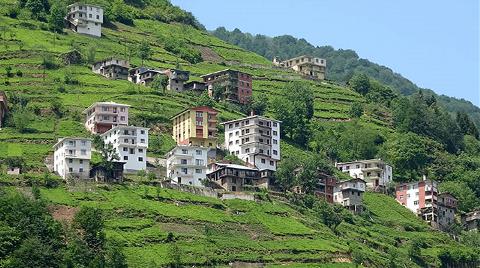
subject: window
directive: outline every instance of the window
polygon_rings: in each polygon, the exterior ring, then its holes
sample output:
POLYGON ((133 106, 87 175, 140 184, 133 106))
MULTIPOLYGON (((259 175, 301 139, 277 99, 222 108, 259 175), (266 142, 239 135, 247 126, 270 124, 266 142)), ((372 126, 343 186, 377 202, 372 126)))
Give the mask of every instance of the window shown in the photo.
POLYGON ((73 172, 73 168, 69 168, 69 172, 73 172))
POLYGON ((86 146, 86 141, 81 141, 81 145, 83 146, 86 146))
POLYGON ((273 122, 273 127, 277 127, 277 123, 275 122, 273 122))
POLYGON ((239 136, 239 131, 236 131, 235 134, 237 136, 239 136))
POLYGON ((69 159, 69 163, 73 163, 73 159, 69 159))
POLYGON ((128 148, 127 147, 123 147, 123 151, 126 152, 128 152, 128 148))
POLYGON ((399 199, 403 199, 403 195, 401 195, 400 194, 399 199))
POLYGON ((124 143, 128 143, 128 139, 124 139, 124 143))
POLYGON ((183 174, 188 174, 188 169, 186 168, 182 168, 181 171, 183 174))
POLYGON ((196 117, 203 117, 203 113, 201 112, 196 112, 196 117))
POLYGON ((236 144, 238 145, 239 144, 239 140, 236 140, 235 143, 236 144))
POLYGON ((89 14, 89 18, 92 18, 92 14, 89 14))
POLYGON ((233 141, 229 141, 229 145, 233 145, 233 141))
POLYGON ((121 112, 125 112, 125 108, 123 107, 121 107, 120 110, 121 112))
POLYGON ((233 124, 229 124, 229 128, 233 128, 233 124))
POLYGON ((274 166, 274 161, 270 161, 270 165, 273 166, 274 166))
POLYGON ((83 164, 83 159, 80 159, 79 162, 81 164, 83 164))
POLYGON ((143 153, 145 151, 141 148, 139 148, 138 151, 139 153, 143 153))
POLYGON ((187 159, 181 159, 181 163, 182 165, 186 165, 187 163, 187 159))
POLYGON ((203 126, 203 121, 196 121, 196 125, 199 126, 203 126))
POLYGON ((273 150, 273 154, 276 155, 278 155, 278 151, 277 150, 273 150))
POLYGON ((196 159, 195 161, 196 165, 204 165, 204 161, 201 159, 196 159))
POLYGON ((250 152, 250 148, 246 148, 245 151, 245 153, 249 153, 250 152))
POLYGON ((86 155, 86 150, 84 149, 81 150, 81 155, 86 155))
POLYGON ((99 19, 99 15, 96 15, 96 19, 98 20, 99 19))
POLYGON ((202 151, 200 150, 196 150, 196 155, 202 155, 202 151))
POLYGON ((233 137, 233 133, 229 133, 229 137, 233 137))
POLYGON ((419 203, 418 199, 417 201, 414 201, 414 205, 418 205, 419 203))
POLYGON ((236 124, 235 122, 235 127, 238 127, 239 125, 238 121, 236 124))
POLYGON ((132 148, 130 148, 130 154, 135 154, 135 150, 132 148))
POLYGON ((200 169, 195 169, 195 171, 197 174, 201 174, 202 172, 202 170, 200 169))
POLYGON ((79 172, 81 173, 85 170, 83 168, 79 168, 79 172))
POLYGON ((261 163, 264 164, 266 163, 266 160, 265 159, 261 159, 261 163))
POLYGON ((145 139, 141 139, 140 143, 141 141, 141 143, 145 143, 145 139))
POLYGON ((182 154, 188 154, 188 150, 186 149, 182 149, 182 154))
POLYGON ((273 139, 273 144, 278 144, 278 141, 275 139, 273 139))
POLYGON ((143 162, 143 157, 138 157, 138 161, 140 162, 143 162))
POLYGON ((143 136, 145 134, 145 130, 142 130, 140 131, 143 136))

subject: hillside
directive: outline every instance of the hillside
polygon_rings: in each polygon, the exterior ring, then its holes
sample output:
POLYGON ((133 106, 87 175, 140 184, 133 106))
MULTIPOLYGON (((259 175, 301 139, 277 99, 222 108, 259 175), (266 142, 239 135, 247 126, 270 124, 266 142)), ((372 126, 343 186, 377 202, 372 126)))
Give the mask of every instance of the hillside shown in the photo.
MULTIPOLYGON (((294 82, 302 81, 313 93, 313 116, 302 131, 311 134, 305 145, 286 135, 281 143, 282 159, 298 162, 300 158, 330 157, 327 161, 330 167, 333 161, 386 155, 408 175, 415 176, 428 169, 434 174, 444 174, 447 189, 461 193, 467 211, 477 206, 480 193, 474 192, 476 173, 478 169, 478 140, 472 137, 463 159, 445 151, 440 143, 416 134, 404 135, 393 123, 394 107, 389 105, 390 99, 379 101, 336 83, 305 80, 290 70, 273 68, 267 59, 255 53, 228 43, 202 30, 198 23, 189 23, 177 18, 164 19, 141 17, 141 8, 115 1, 123 9, 135 8, 137 16, 128 21, 113 16, 109 26, 102 29, 103 37, 97 38, 80 35, 68 30, 55 34, 48 30, 48 24, 20 13, 16 19, 0 13, 1 36, 0 49, 1 90, 7 93, 12 114, 7 118, 6 127, 0 129, 0 160, 19 156, 25 161, 22 176, 4 175, 6 165, 0 164, 0 232, 9 234, 7 242, 25 250, 19 252, 6 246, 0 252, 0 267, 16 267, 10 260, 25 253, 29 235, 32 219, 53 224, 54 228, 45 228, 39 237, 58 228, 56 235, 70 241, 70 225, 73 215, 83 207, 99 208, 104 214, 107 243, 120 246, 130 267, 160 267, 177 261, 186 266, 228 266, 230 262, 266 263, 268 267, 315 267, 329 263, 324 267, 353 267, 360 254, 366 267, 386 267, 393 261, 401 267, 418 267, 420 262, 411 261, 411 246, 422 240, 419 259, 436 268, 441 265, 440 254, 445 251, 472 251, 469 247, 453 240, 445 233, 434 231, 389 196, 369 193, 365 197, 367 213, 357 216, 343 213, 342 222, 335 231, 323 224, 321 217, 306 197, 261 192, 255 194, 263 201, 255 202, 235 200, 225 201, 158 187, 162 178, 151 178, 141 174, 129 176, 123 185, 61 183, 44 165, 52 154, 52 146, 58 138, 68 136, 92 137, 84 128, 82 111, 96 101, 112 101, 132 105, 130 124, 151 128, 148 155, 162 158, 175 144, 172 138, 170 117, 186 108, 197 104, 199 97, 196 93, 163 92, 120 80, 109 80, 91 71, 91 63, 112 56, 128 59, 134 67, 143 64, 137 52, 140 44, 147 43, 153 52, 143 65, 158 68, 173 68, 178 66, 190 72, 191 79, 200 81, 200 75, 229 68, 253 74, 253 97, 266 96, 269 106, 265 114, 273 117, 282 106, 272 106, 294 82), (397 138, 406 136, 420 142, 396 155, 397 138), (61 60, 71 50, 81 51, 83 63, 67 64, 61 60), (423 165, 412 167, 404 164, 404 156, 420 155, 423 165), (438 163, 453 163, 451 174, 439 167, 438 163), (352 108, 362 106, 359 116, 352 115, 352 108), (31 206, 41 212, 29 214, 26 208, 31 206), (66 225, 52 223, 49 214, 66 225), (464 166, 471 168, 472 173, 466 173, 464 166), (20 129, 22 120, 26 128, 20 129)), ((214 102, 221 122, 245 116, 240 107, 224 102, 214 102)), ((64 242, 62 250, 78 253, 85 249, 64 242)), ((16 5, 12 0, 0 0, 0 5, 8 8, 16 5)), ((376 89, 390 96, 384 87, 372 82, 376 89)))
MULTIPOLYGON (((327 79, 341 83, 346 83, 354 73, 363 73, 380 82, 391 87, 404 95, 411 95, 419 90, 434 93, 432 89, 422 89, 406 78, 387 67, 372 62, 367 59, 360 58, 354 50, 348 49, 335 49, 330 46, 314 46, 302 38, 298 39, 289 35, 270 37, 262 35, 253 35, 248 33, 244 33, 238 29, 231 31, 226 30, 223 26, 211 31, 213 35, 225 41, 261 55, 268 59, 273 59, 273 57, 279 57, 282 59, 287 59, 306 54, 323 58, 327 60, 327 79)), ((466 112, 474 119, 477 126, 480 126, 480 108, 468 101, 447 96, 442 95, 437 97, 439 101, 450 113, 462 112, 466 112)))

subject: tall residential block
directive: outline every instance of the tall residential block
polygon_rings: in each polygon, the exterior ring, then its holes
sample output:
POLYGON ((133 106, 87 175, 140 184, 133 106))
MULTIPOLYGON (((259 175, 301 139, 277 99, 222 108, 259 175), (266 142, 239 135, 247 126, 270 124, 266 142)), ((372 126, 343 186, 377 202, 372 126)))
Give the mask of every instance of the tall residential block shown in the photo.
POLYGON ((252 76, 249 74, 234 70, 227 69, 224 70, 208 74, 201 76, 206 84, 208 89, 209 94, 212 98, 216 93, 214 91, 218 89, 221 90, 221 98, 233 103, 246 104, 251 101, 252 93, 252 76))
POLYGON ((65 18, 70 29, 78 33, 101 37, 101 26, 103 22, 103 9, 99 6, 81 3, 75 3, 68 6, 68 10, 67 15, 65 18))
POLYGON ((222 123, 225 128, 225 147, 228 151, 241 159, 251 166, 256 168, 262 172, 262 176, 268 176, 277 169, 277 164, 280 159, 280 121, 260 116, 255 115, 222 123))
POLYGON ((178 145, 189 145, 216 148, 217 144, 217 117, 218 111, 212 108, 205 106, 198 107, 189 108, 172 117, 173 131, 173 138, 178 145))
POLYGON ((118 162, 124 162, 124 170, 128 172, 133 172, 142 170, 146 170, 148 142, 148 128, 132 126, 116 126, 101 135, 105 143, 108 143, 112 144, 120 158, 118 162))
POLYGON ((367 184, 367 188, 376 190, 379 189, 384 189, 392 181, 393 177, 393 170, 391 166, 387 164, 381 159, 372 159, 368 160, 362 160, 349 162, 337 163, 335 164, 338 169, 343 172, 349 174, 353 178, 359 178, 365 180, 367 184))
POLYGON ((207 147, 178 145, 167 154, 167 176, 173 183, 200 187, 204 187, 202 181, 206 178, 209 147, 207 147))
POLYGON ((129 105, 112 102, 98 102, 93 104, 82 112, 86 115, 85 126, 87 130, 94 134, 100 134, 104 133, 110 129, 115 126, 128 125, 129 105))
POLYGON ((87 138, 62 138, 53 146, 54 150, 54 171, 58 173, 62 178, 66 179, 70 177, 73 178, 88 178, 90 169, 91 149, 91 140, 87 138))

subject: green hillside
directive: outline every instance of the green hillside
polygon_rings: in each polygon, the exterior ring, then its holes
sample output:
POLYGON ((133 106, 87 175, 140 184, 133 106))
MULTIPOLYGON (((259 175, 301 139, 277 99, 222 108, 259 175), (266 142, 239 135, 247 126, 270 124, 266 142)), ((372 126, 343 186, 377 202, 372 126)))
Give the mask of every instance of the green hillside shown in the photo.
MULTIPOLYGON (((189 266, 206 266, 227 267, 230 262, 263 263, 270 267, 354 267, 355 262, 367 267, 416 267, 426 263, 433 267, 441 267, 440 255, 445 252, 465 251, 465 258, 476 255, 469 246, 453 240, 449 235, 433 230, 389 196, 369 193, 365 195, 366 213, 354 216, 341 209, 341 223, 336 229, 327 227, 310 195, 304 196, 256 192, 259 202, 235 200, 225 201, 157 187, 161 179, 140 174, 129 176, 122 185, 66 184, 47 172, 44 159, 53 153, 52 146, 58 138, 68 136, 91 137, 84 128, 82 111, 96 101, 113 101, 131 105, 129 124, 150 127, 149 155, 161 157, 173 147, 170 117, 188 107, 196 105, 202 97, 192 93, 164 92, 123 81, 109 80, 91 71, 91 62, 113 56, 127 59, 136 67, 143 63, 137 52, 140 44, 148 44, 154 53, 143 64, 156 68, 180 67, 190 72, 192 80, 200 80, 200 75, 228 68, 253 74, 253 98, 265 96, 269 105, 265 114, 276 117, 283 107, 284 95, 291 96, 287 90, 303 85, 313 92, 313 117, 305 121, 306 142, 302 143, 292 135, 285 135, 281 145, 282 159, 299 163, 305 159, 322 158, 332 170, 333 161, 382 156, 398 167, 400 178, 411 179, 427 171, 444 181, 445 188, 459 195, 464 211, 470 210, 479 204, 475 178, 480 167, 478 156, 480 145, 476 138, 462 132, 462 147, 458 152, 446 152, 444 145, 451 137, 443 132, 438 136, 414 132, 395 121, 402 107, 410 109, 406 100, 398 98, 379 83, 371 82, 371 94, 363 94, 335 83, 304 80, 292 71, 274 68, 266 58, 223 41, 206 32, 191 15, 173 7, 166 1, 116 1, 110 2, 94 1, 107 7, 109 23, 102 29, 103 37, 97 38, 80 35, 68 30, 54 35, 44 18, 30 19, 31 14, 22 9, 16 11, 16 4, 10 0, 0 0, 0 63, 1 77, 0 90, 8 94, 11 111, 5 127, 0 130, 0 160, 21 157, 25 163, 21 176, 6 176, 4 161, 0 166, 0 231, 5 239, 0 236, 0 267, 23 267, 17 262, 32 252, 41 260, 42 252, 51 252, 51 260, 82 262, 71 256, 89 251, 71 234, 80 227, 72 224, 72 216, 83 207, 100 209, 105 219, 104 228, 108 246, 118 246, 130 267, 189 266), (83 63, 66 65, 62 60, 66 53, 74 50, 81 51, 83 63), (118 8, 134 10, 130 18, 119 17, 118 8), (446 172, 440 164, 451 166, 452 170, 446 172), (160 7, 173 13, 155 12, 160 7), (351 111, 360 107, 360 114, 351 111)), ((221 122, 245 116, 241 107, 226 102, 213 102, 221 122)), ((425 118, 430 118, 436 109, 428 106, 425 118)))

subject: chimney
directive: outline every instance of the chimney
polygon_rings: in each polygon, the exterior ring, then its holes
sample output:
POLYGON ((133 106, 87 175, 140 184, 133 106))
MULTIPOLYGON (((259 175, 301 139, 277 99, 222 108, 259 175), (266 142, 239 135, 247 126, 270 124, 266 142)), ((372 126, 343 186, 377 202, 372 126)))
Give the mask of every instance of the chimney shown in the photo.
POLYGON ((426 181, 427 180, 427 176, 424 174, 422 178, 423 178, 423 181, 426 181))
POLYGON ((250 112, 250 116, 254 116, 255 114, 254 110, 252 109, 250 112))

